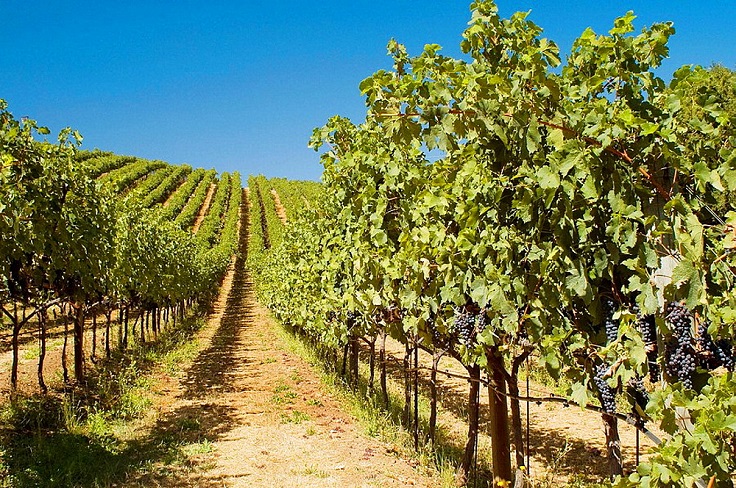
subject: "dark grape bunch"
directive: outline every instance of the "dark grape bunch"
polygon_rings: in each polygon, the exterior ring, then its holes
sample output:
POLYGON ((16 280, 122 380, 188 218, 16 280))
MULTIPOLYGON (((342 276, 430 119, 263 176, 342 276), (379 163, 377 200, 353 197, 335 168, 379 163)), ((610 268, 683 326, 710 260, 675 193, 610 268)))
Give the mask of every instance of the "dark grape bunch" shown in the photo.
POLYGON ((669 323, 672 335, 679 345, 691 345, 692 341, 692 314, 681 302, 671 302, 667 305, 666 314, 666 319, 669 323))
POLYGON ((612 414, 616 412, 615 390, 608 384, 604 377, 608 369, 605 364, 599 364, 594 367, 594 374, 593 381, 598 393, 599 400, 604 411, 612 414))
POLYGON ((482 333, 486 328, 489 324, 487 314, 487 309, 483 307, 480 311, 476 320, 476 325, 477 333, 482 333))
POLYGON ((462 306, 454 307, 454 317, 453 326, 454 330, 458 335, 458 339, 460 343, 466 346, 471 346, 475 341, 476 335, 484 330, 487 325, 486 309, 482 309, 479 313, 475 313, 462 306))
POLYGON ((604 321, 605 332, 608 343, 613 342, 618 338, 619 321, 614 319, 615 305, 614 301, 610 299, 606 299, 603 303, 604 313, 605 314, 604 321))
POLYGON ((722 339, 714 341, 709 334, 705 323, 700 323, 697 328, 697 337, 696 341, 700 354, 700 366, 706 369, 711 370, 722 366, 729 370, 733 370, 735 363, 733 353, 733 348, 729 341, 722 339))
POLYGON ((627 385, 627 393, 633 401, 633 412, 634 416, 640 419, 643 415, 646 409, 646 406, 649 400, 649 396, 648 392, 645 388, 642 378, 637 378, 630 379, 627 385))
POLYGON ((467 346, 470 345, 474 337, 475 319, 473 314, 466 310, 466 307, 455 307, 454 312, 454 326, 456 333, 457 331, 460 343, 467 346))
POLYGON ((682 383, 685 388, 693 389, 693 377, 696 367, 696 357, 691 346, 671 346, 671 350, 668 346, 667 369, 668 374, 682 383))
POLYGON ((696 367, 696 354, 692 342, 692 313, 680 302, 670 302, 667 306, 665 317, 670 327, 672 336, 666 345, 666 365, 667 373, 672 377, 683 383, 687 389, 693 389, 693 377, 696 367))
POLYGON ((660 378, 660 369, 657 360, 658 347, 657 342, 657 335, 655 319, 654 315, 646 315, 640 314, 637 306, 634 306, 634 311, 637 315, 636 325, 642 336, 642 339, 645 345, 648 365, 649 377, 652 382, 657 382, 660 378))
POLYGON ((635 420, 635 425, 639 428, 643 427, 649 418, 646 413, 646 407, 649 401, 649 394, 644 385, 642 377, 636 377, 629 380, 626 391, 631 401, 632 409, 632 415, 635 420))
POLYGON ((655 319, 654 315, 650 314, 647 315, 641 314, 638 306, 634 304, 633 311, 637 317, 636 325, 641 333, 643 341, 647 346, 652 345, 657 346, 657 335, 655 319))
POLYGON ((426 328, 430 331, 432 339, 432 344, 437 347, 445 349, 449 348, 449 339, 446 335, 441 333, 437 328, 436 324, 436 320, 433 314, 426 320, 426 328))

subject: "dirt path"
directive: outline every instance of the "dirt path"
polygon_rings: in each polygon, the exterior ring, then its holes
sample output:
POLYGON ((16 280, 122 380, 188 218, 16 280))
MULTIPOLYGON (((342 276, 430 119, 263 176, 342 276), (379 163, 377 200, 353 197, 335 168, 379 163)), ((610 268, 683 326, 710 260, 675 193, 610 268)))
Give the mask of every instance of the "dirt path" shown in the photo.
POLYGON ((275 210, 278 217, 284 225, 287 223, 287 217, 285 209, 283 206, 278 193, 275 189, 271 189, 270 192, 273 198, 275 206, 275 210))
MULTIPOLYGON (((318 372, 288 349, 276 331, 277 326, 266 310, 256 302, 253 289, 245 268, 245 249, 241 249, 241 254, 237 259, 209 323, 199 336, 205 345, 190 366, 160 401, 162 411, 153 432, 175 432, 183 424, 196 425, 213 449, 195 460, 200 471, 156 481, 157 486, 309 487, 418 486, 437 486, 437 481, 421 473, 408 461, 397 457, 393 448, 361 434, 356 422, 342 411, 337 400, 330 395, 320 381, 318 372)), ((241 243, 247 237, 241 232, 241 243)))
POLYGON ((216 183, 211 183, 206 196, 191 229, 192 233, 196 234, 201 224, 205 217, 210 206, 211 201, 214 195, 216 188, 216 183))

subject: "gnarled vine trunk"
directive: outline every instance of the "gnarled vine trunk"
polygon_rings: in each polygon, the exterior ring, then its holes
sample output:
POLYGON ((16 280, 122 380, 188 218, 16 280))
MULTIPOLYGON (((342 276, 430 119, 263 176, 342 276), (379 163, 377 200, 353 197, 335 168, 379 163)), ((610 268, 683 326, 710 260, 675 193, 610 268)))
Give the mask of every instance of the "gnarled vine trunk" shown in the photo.
POLYGON ((479 429, 479 403, 480 381, 480 367, 476 365, 466 367, 470 378, 468 401, 468 433, 464 452, 458 474, 458 483, 466 483, 475 459, 479 429))
POLYGON ((506 372, 503 358, 497 347, 488 347, 486 351, 487 365, 489 377, 490 432, 492 447, 492 460, 494 480, 494 486, 507 486, 513 478, 511 463, 508 412, 506 393, 506 372))
POLYGON ((85 315, 84 304, 78 304, 75 309, 74 334, 74 357, 75 379, 78 383, 82 383, 85 378, 84 335, 84 321, 85 315))
POLYGON ((618 419, 614 416, 603 414, 602 416, 604 424, 606 443, 608 453, 609 469, 609 473, 612 479, 616 476, 623 474, 623 467, 621 455, 621 450, 620 439, 618 431, 618 419))

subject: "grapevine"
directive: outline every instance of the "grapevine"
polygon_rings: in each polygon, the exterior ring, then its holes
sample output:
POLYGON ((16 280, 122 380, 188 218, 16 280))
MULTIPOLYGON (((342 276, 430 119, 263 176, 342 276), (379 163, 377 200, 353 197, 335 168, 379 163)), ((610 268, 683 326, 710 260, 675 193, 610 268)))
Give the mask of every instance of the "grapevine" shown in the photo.
MULTIPOLYGON (((669 87, 655 74, 668 52, 667 40, 675 31, 670 23, 654 24, 635 33, 633 13, 618 18, 606 35, 587 30, 575 41, 562 66, 559 48, 524 13, 503 19, 492 1, 473 2, 471 22, 462 39, 463 59, 445 56, 439 46, 430 44, 414 57, 396 40, 387 45, 394 69, 379 71, 359 84, 367 105, 366 118, 358 123, 336 116, 312 134, 311 147, 323 151, 325 196, 303 219, 295 218, 286 231, 271 221, 266 184, 252 184, 256 228, 264 248, 248 258, 258 278, 259 293, 281 318, 323 343, 345 345, 345 320, 325 320, 328 311, 360 310, 365 318, 394 305, 405 311, 399 323, 373 325, 411 348, 418 336, 438 345, 447 339, 470 374, 478 376, 480 364, 498 388, 518 389, 518 367, 532 350, 555 379, 566 375, 573 384, 569 393, 575 402, 587 403, 589 385, 607 413, 617 410, 614 385, 626 385, 640 411, 645 400, 640 385, 627 383, 648 371, 655 380, 661 363, 669 381, 657 383, 646 413, 684 447, 693 437, 672 428, 670 406, 687 400, 708 391, 730 391, 732 376, 697 370, 696 360, 713 347, 694 343, 692 314, 704 317, 717 340, 731 339, 734 314, 732 228, 736 221, 732 203, 721 194, 733 190, 734 127, 718 97, 718 89, 688 89, 708 74, 692 68, 679 69, 669 87), (632 315, 627 312, 627 299, 639 305, 632 315), (273 230, 275 238, 270 249, 264 238, 273 230), (427 150, 443 154, 431 162, 427 150), (529 347, 514 347, 524 336, 529 347), (474 311, 483 309, 483 326, 474 311), (672 303, 662 316, 661 303, 672 303)), ((717 462, 693 448, 678 458, 659 459, 646 475, 650 486, 673 484, 711 471, 723 480, 731 458, 717 462)), ((492 420, 494 475, 512 483, 507 415, 492 420)), ((460 473, 467 473, 473 456, 475 404, 469 388, 469 434, 460 473)), ((724 438, 708 434, 708 440, 726 453, 724 438)), ((714 395, 703 410, 729 401, 714 395)), ((512 402, 512 423, 518 427, 519 414, 512 402)), ((693 416, 694 421, 706 426, 710 419, 693 416)), ((608 458, 621 461, 613 446, 608 458)), ((506 399, 493 406, 506 411, 506 399)), ((636 476, 619 482, 637 484, 636 476)))
POLYGON ((616 413, 616 391, 608 383, 606 379, 608 372, 608 367, 603 363, 595 365, 594 372, 593 381, 597 391, 599 400, 604 411, 611 414, 616 413))

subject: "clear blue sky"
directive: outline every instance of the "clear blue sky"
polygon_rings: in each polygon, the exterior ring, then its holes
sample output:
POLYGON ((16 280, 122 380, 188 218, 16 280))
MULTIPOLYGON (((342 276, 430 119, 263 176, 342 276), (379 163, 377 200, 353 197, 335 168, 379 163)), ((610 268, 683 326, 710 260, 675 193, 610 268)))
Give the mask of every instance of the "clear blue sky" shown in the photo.
MULTIPOLYGON (((460 56, 459 41, 469 18, 469 1, 323 1, 319 2, 237 1, 175 1, 75 2, 0 0, 0 97, 7 100, 15 117, 29 116, 56 131, 67 125, 79 130, 85 138, 84 147, 228 171, 303 179, 319 179, 321 172, 317 154, 306 147, 311 131, 336 113, 360 122, 366 112, 357 84, 378 69, 391 67, 384 48, 391 36, 406 44, 412 54, 418 54, 425 42, 441 44, 446 54, 460 56)), ((620 0, 615 2, 547 0, 498 0, 500 11, 505 17, 518 10, 532 10, 531 17, 566 53, 575 37, 589 26, 598 32, 607 32, 615 18, 630 9, 637 13, 636 30, 658 21, 674 21, 677 33, 670 43, 671 57, 659 74, 667 79, 680 64, 720 64, 736 69, 736 0, 689 1, 683 0, 620 0)))

